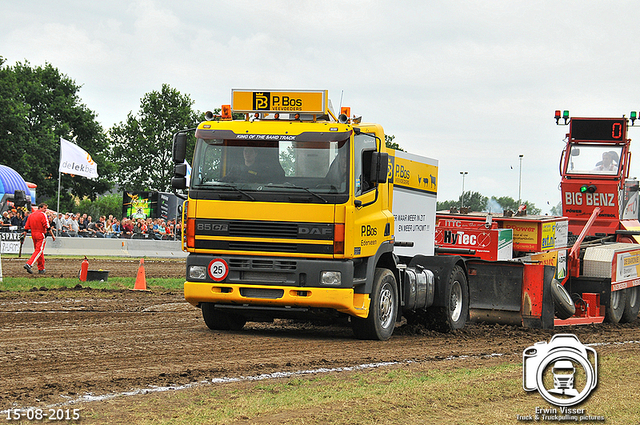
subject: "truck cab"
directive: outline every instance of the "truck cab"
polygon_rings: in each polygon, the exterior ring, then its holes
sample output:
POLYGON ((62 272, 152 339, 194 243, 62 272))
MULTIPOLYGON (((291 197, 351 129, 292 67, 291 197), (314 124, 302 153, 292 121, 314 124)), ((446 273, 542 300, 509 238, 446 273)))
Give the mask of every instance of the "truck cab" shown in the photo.
MULTIPOLYGON (((280 318, 336 317, 342 314, 368 321, 376 267, 386 264, 388 269, 396 270, 392 254, 394 217, 390 209, 390 192, 387 177, 389 167, 382 126, 354 122, 346 113, 336 117, 330 110, 326 91, 276 92, 233 90, 233 104, 223 108, 228 114, 215 117, 211 114, 195 130, 196 140, 188 199, 184 208, 184 248, 188 251, 185 299, 203 309, 204 321, 213 329, 239 328, 248 320, 270 320, 280 318), (231 119, 231 112, 242 115, 241 119, 231 119)), ((383 321, 392 331, 398 302, 397 294, 378 301, 384 311, 383 321)), ((178 170, 173 187, 181 187, 185 184, 183 174, 178 170)), ((184 150, 183 132, 176 137, 178 150, 184 150)), ((364 337, 372 336, 365 330, 364 337)))
POLYGON ((587 239, 609 236, 619 242, 639 243, 626 230, 637 230, 640 225, 638 221, 638 181, 629 179, 630 159, 630 141, 627 137, 628 120, 624 118, 577 118, 568 118, 569 132, 566 136, 566 144, 561 157, 560 167, 561 173, 562 215, 569 218, 569 232, 576 237, 585 226, 595 209, 599 208, 599 213, 588 230, 587 239))

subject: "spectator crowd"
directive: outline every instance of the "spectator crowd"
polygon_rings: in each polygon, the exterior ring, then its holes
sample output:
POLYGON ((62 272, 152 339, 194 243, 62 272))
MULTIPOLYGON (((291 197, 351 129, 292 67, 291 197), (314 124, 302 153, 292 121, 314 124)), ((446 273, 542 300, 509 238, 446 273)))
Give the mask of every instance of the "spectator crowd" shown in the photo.
MULTIPOLYGON (((180 223, 175 220, 165 220, 161 218, 132 219, 125 217, 120 220, 112 216, 101 216, 96 220, 86 214, 73 213, 57 214, 48 209, 47 214, 49 221, 55 234, 62 237, 111 238, 174 240, 176 234, 180 235, 180 223)), ((1 225, 4 231, 12 229, 19 232, 25 225, 28 213, 26 209, 16 208, 3 212, 1 225)))

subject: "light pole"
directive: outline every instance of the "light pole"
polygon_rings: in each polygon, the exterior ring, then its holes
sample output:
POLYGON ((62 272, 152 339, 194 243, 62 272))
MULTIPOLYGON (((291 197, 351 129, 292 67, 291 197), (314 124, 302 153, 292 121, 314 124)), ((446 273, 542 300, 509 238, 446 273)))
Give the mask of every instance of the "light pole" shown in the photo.
POLYGON ((519 157, 520 164, 519 177, 519 185, 518 204, 518 208, 520 207, 521 201, 521 190, 522 170, 522 164, 523 156, 525 155, 520 154, 519 157))
POLYGON ((464 206, 464 186, 465 176, 469 173, 465 171, 461 171, 460 173, 462 176, 462 186, 461 205, 461 210, 464 206))

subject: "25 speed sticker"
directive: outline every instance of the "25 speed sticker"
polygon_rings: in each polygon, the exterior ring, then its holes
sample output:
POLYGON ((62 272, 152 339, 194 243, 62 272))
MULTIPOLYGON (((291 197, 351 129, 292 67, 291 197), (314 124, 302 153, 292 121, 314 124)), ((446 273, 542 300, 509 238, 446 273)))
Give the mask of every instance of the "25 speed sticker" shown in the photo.
POLYGON ((18 421, 22 420, 33 421, 73 421, 80 420, 80 409, 45 409, 33 408, 19 409, 8 409, 5 417, 6 421, 18 421))
POLYGON ((225 260, 220 258, 216 258, 209 263, 208 270, 209 275, 214 281, 219 282, 223 281, 227 276, 229 272, 229 267, 225 260))

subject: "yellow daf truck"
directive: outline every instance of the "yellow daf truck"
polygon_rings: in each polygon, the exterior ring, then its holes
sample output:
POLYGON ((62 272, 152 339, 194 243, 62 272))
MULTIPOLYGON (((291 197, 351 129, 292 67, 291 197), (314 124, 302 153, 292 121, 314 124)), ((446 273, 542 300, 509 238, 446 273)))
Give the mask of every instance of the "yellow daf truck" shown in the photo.
MULTIPOLYGON (((483 278, 482 268, 474 267, 470 274, 469 261, 457 255, 435 256, 436 198, 438 183, 438 160, 387 149, 382 126, 363 122, 344 107, 339 115, 333 112, 326 91, 280 91, 232 90, 232 105, 224 105, 219 115, 208 114, 195 130, 196 142, 187 198, 183 208, 183 249, 189 252, 184 290, 186 301, 202 309, 205 325, 214 330, 240 330, 247 321, 270 321, 276 318, 303 319, 334 319, 348 316, 357 338, 386 340, 392 335, 396 323, 403 315, 412 320, 424 320, 442 330, 462 328, 469 317, 469 276, 483 278)), ((194 134, 193 129, 179 132, 174 136, 173 157, 176 169, 172 184, 176 189, 187 188, 185 157, 187 134, 194 134)), ((520 292, 514 309, 521 310, 520 292)), ((485 291, 487 299, 498 296, 485 291)))

